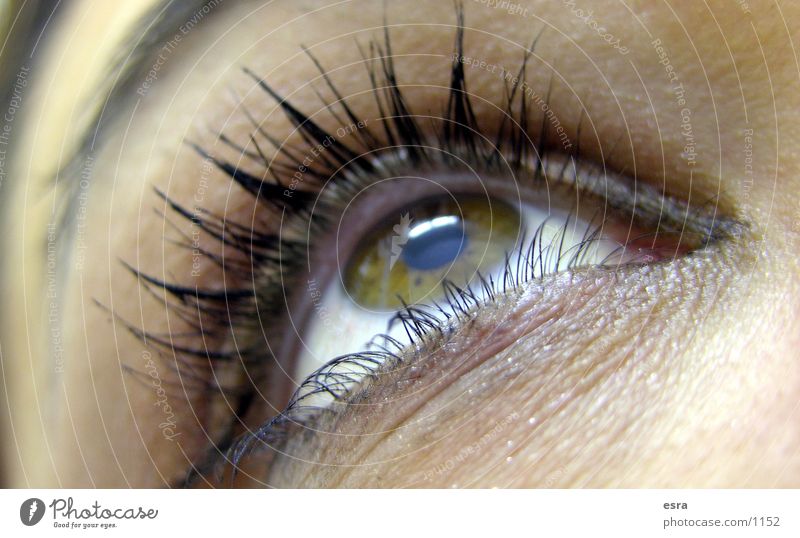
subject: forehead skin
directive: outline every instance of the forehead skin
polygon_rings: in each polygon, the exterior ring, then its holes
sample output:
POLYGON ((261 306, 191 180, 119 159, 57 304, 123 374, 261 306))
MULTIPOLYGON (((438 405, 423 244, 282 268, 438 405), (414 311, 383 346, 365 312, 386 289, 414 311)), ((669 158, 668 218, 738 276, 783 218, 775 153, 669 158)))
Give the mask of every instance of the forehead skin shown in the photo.
MULTIPOLYGON (((493 64, 518 66, 522 50, 543 26, 547 28, 536 54, 564 78, 550 103, 574 134, 578 99, 586 107, 593 135, 605 145, 623 135, 631 150, 609 155, 611 166, 630 168, 680 194, 709 198, 719 192, 729 211, 749 223, 753 239, 708 260, 652 273, 627 275, 615 282, 587 277, 526 291, 528 299, 500 313, 486 312, 470 342, 504 319, 523 332, 447 380, 442 390, 418 403, 382 413, 355 411, 352 422, 386 434, 333 442, 304 458, 348 466, 331 470, 289 461, 271 477, 280 486, 305 476, 305 485, 524 486, 619 485, 692 486, 797 486, 800 481, 799 427, 800 347, 798 264, 800 136, 797 45, 800 5, 752 0, 748 14, 732 2, 592 1, 595 18, 631 50, 623 56, 559 2, 520 2, 531 16, 514 16, 477 2, 465 2, 467 26, 476 30, 465 52, 493 64), (652 42, 661 39, 688 95, 700 162, 691 172, 682 158, 681 109, 652 42), (745 131, 752 129, 754 182, 744 180, 745 131), (664 278, 678 283, 668 289, 658 289, 664 278), (461 396, 482 387, 467 404, 461 396)), ((225 278, 208 267, 192 282, 190 253, 169 247, 166 221, 155 213, 154 185, 185 204, 193 201, 204 177, 203 204, 216 213, 251 215, 253 202, 216 171, 207 172, 184 138, 211 147, 219 131, 244 140, 251 129, 241 114, 230 116, 241 98, 279 134, 289 134, 290 126, 239 69, 246 65, 287 95, 300 110, 318 110, 320 102, 305 84, 318 75, 299 47, 310 46, 326 66, 346 67, 336 80, 343 94, 366 90, 366 82, 346 69, 360 58, 351 33, 365 41, 384 20, 380 2, 277 2, 264 8, 257 1, 232 4, 188 35, 164 63, 155 82, 133 112, 124 113, 91 163, 92 180, 84 224, 84 250, 67 254, 69 270, 60 300, 64 369, 53 363, 43 240, 55 194, 41 197, 44 187, 69 154, 86 117, 86 103, 126 30, 151 2, 124 3, 122 8, 100 0, 79 0, 52 44, 47 60, 37 65, 15 177, 20 177, 8 217, 9 246, 3 273, 5 290, 3 360, 12 418, 4 452, 10 483, 19 486, 157 486, 174 482, 205 442, 228 412, 225 403, 188 400, 181 389, 168 394, 176 438, 164 436, 165 411, 151 385, 133 380, 121 366, 143 369, 154 354, 95 302, 152 331, 184 328, 158 301, 143 294, 118 259, 158 276, 200 285, 225 284, 225 278), (82 270, 75 270, 76 256, 85 256, 82 270)), ((390 2, 394 54, 448 54, 452 50, 454 14, 450 2, 423 3, 390 2)), ((397 68, 406 84, 446 85, 448 73, 431 61, 408 61, 397 68)), ((469 91, 487 97, 501 95, 501 80, 474 76, 469 91)), ((158 378, 181 387, 173 372, 159 364, 158 378)), ((389 379, 379 390, 396 388, 389 379)))

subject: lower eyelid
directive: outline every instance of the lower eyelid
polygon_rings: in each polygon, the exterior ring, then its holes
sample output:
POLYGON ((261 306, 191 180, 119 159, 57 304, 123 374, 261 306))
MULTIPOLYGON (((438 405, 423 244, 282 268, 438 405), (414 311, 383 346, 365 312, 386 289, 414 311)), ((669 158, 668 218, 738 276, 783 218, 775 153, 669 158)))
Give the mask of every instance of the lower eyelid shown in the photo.
MULTIPOLYGON (((278 425, 274 430, 278 455, 266 479, 268 484, 280 487, 302 484, 304 475, 318 485, 330 476, 345 473, 350 466, 369 466, 381 463, 373 449, 388 436, 403 436, 407 428, 413 430, 451 415, 447 408, 460 406, 461 400, 467 408, 485 397, 475 393, 452 393, 443 400, 436 397, 468 377, 474 378, 491 362, 492 378, 474 386, 476 390, 492 391, 520 376, 530 379, 537 360, 537 356, 517 354, 516 349, 523 341, 529 349, 548 350, 543 356, 556 354, 559 349, 582 348, 585 352, 573 357, 578 363, 549 364, 546 368, 552 372, 575 370, 576 376, 593 361, 604 362, 608 357, 596 356, 585 350, 603 340, 610 326, 618 327, 612 335, 619 337, 622 326, 636 333, 639 309, 658 298, 638 297, 648 285, 662 281, 673 269, 646 271, 632 266, 615 272, 593 269, 548 277, 545 281, 534 281, 465 317, 453 333, 427 338, 419 348, 409 350, 380 367, 333 407, 315 412, 305 411, 297 421, 278 425), (572 333, 570 325, 579 322, 586 329, 572 333)), ((689 271, 699 271, 695 264, 677 260, 669 264, 690 267, 689 271)), ((385 449, 391 452, 407 448, 402 442, 385 449)), ((516 408, 522 417, 536 412, 532 409, 516 408)), ((255 451, 251 457, 259 461, 258 442, 253 441, 255 451)), ((469 420, 462 412, 459 420, 469 420)), ((692 299, 675 297, 678 302, 692 299)))
MULTIPOLYGON (((455 379, 480 366, 486 360, 497 355, 526 335, 559 316, 564 305, 551 299, 559 295, 555 288, 567 285, 573 293, 577 290, 572 275, 554 275, 551 282, 538 284, 526 292, 513 293, 494 303, 488 304, 455 322, 441 333, 434 332, 420 339, 418 344, 394 355, 383 355, 378 362, 362 369, 355 367, 348 369, 356 374, 345 387, 339 377, 334 378, 334 389, 342 398, 323 408, 318 408, 313 401, 307 405, 302 400, 291 404, 278 421, 274 421, 257 435, 278 450, 279 454, 291 455, 293 450, 311 453, 309 435, 313 435, 313 443, 322 444, 349 437, 376 439, 403 422, 403 418, 414 414, 416 409, 455 379), (386 425, 384 430, 362 429, 370 420, 362 418, 364 414, 392 416, 393 425, 386 425), (339 417, 354 412, 362 416, 357 425, 339 417), (550 300, 544 301, 545 294, 550 295, 550 300)), ((247 471, 254 457, 257 466, 264 446, 254 438, 242 438, 237 448, 246 452, 247 456, 234 463, 247 471)), ((588 278, 586 282, 585 297, 591 296, 590 287, 601 285, 599 279, 588 278)), ((310 390, 331 380, 319 379, 310 384, 310 390)), ((353 363, 364 363, 354 356, 353 363)), ((574 302, 568 308, 579 308, 574 302)), ((267 483, 274 484, 271 476, 267 483)))

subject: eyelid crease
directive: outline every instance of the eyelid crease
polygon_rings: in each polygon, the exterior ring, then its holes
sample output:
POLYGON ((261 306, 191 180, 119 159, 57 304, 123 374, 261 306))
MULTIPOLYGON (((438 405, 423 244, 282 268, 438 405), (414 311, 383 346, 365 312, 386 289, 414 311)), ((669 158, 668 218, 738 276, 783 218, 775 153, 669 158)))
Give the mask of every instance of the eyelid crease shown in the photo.
POLYGON ((691 204, 672 196, 646 182, 628 178, 593 162, 584 160, 578 161, 575 155, 549 154, 543 160, 543 167, 556 173, 548 177, 555 177, 553 184, 566 184, 581 192, 586 192, 607 202, 609 206, 625 215, 630 215, 639 223, 660 231, 696 234, 698 245, 709 245, 714 242, 740 236, 748 228, 745 224, 719 213, 719 204, 716 198, 691 204))

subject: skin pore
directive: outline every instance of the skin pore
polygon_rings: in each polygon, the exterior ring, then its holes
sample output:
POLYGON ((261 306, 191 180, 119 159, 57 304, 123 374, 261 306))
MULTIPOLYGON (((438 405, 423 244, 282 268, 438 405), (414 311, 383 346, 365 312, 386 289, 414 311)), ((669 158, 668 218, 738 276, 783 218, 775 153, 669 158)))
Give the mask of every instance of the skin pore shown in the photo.
MULTIPOLYGON (((742 233, 694 255, 651 266, 582 270, 531 282, 481 311, 417 369, 400 368, 370 383, 363 402, 315 425, 317 433, 293 436, 258 481, 278 487, 593 487, 616 486, 775 487, 800 485, 800 241, 799 64, 795 54, 800 5, 752 0, 747 13, 734 2, 591 1, 595 26, 561 2, 521 1, 515 14, 485 2, 465 1, 465 55, 479 62, 466 71, 478 121, 496 123, 505 85, 500 67, 517 73, 525 50, 541 31, 527 79, 560 119, 573 141, 581 128, 582 155, 697 204, 713 199, 720 214, 743 223, 742 233), (684 123, 690 123, 697 157, 686 156, 684 123)), ((260 210, 253 198, 201 158, 188 142, 237 162, 237 152, 219 143, 218 133, 245 142, 254 129, 240 104, 244 103, 278 141, 299 139, 290 121, 241 68, 250 69, 307 114, 321 111, 319 71, 301 48, 308 47, 363 117, 376 116, 359 44, 382 35, 385 17, 391 29, 392 53, 411 108, 422 115, 445 108, 456 20, 451 2, 373 1, 231 2, 187 33, 164 55, 156 74, 119 114, 90 158, 49 187, 56 172, 65 166, 101 97, 96 92, 120 43, 155 1, 126 2, 122 8, 100 0, 78 0, 71 6, 35 67, 16 153, 12 202, 5 206, 6 252, 3 268, 3 369, 10 414, 3 453, 10 486, 153 487, 178 484, 231 424, 235 397, 202 389, 188 374, 227 385, 247 383, 247 374, 236 363, 188 371, 129 328, 160 335, 186 333, 192 325, 163 305, 163 290, 148 294, 125 264, 164 281, 217 289, 236 287, 235 276, 175 245, 177 220, 154 191, 160 190, 179 203, 249 223, 260 210), (74 230, 59 255, 56 321, 51 323, 46 248, 51 221, 74 230), (52 212, 83 172, 92 179, 63 225, 52 212), (55 327, 62 353, 52 352, 55 327)), ((259 385, 269 404, 258 398, 243 420, 252 429, 279 412, 294 387, 279 376, 259 385)), ((241 255, 202 235, 202 249, 231 258, 241 255)), ((202 345, 230 349, 235 343, 211 335, 202 345)), ((330 115, 319 114, 320 123, 333 131, 340 125, 330 115)), ((530 104, 532 123, 541 121, 542 111, 530 104)))

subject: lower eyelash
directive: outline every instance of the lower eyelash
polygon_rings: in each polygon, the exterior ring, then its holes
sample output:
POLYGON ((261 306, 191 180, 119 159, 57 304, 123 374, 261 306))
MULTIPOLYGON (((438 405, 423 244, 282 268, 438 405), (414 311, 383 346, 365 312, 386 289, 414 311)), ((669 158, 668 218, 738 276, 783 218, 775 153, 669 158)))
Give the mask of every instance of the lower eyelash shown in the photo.
MULTIPOLYGON (((245 146, 221 134, 218 141, 264 170, 263 176, 249 173, 243 167, 217 158, 197 144, 191 147, 260 202, 268 219, 286 214, 291 222, 319 230, 341 210, 341 205, 365 186, 393 172, 419 166, 472 167, 487 173, 499 173, 541 185, 562 182, 574 190, 598 196, 591 184, 579 181, 579 138, 556 178, 548 175, 547 126, 543 119, 538 136, 531 134, 524 92, 528 63, 540 34, 525 53, 515 82, 507 83, 503 120, 492 137, 484 136, 473 110, 465 82, 464 63, 452 60, 449 96, 439 131, 431 135, 420 126, 407 102, 395 71, 388 27, 381 42, 370 41, 368 52, 362 51, 377 108, 382 119, 380 133, 369 127, 353 130, 353 143, 368 150, 384 147, 387 154, 379 159, 357 151, 320 127, 318 123, 295 108, 260 77, 245 68, 245 72, 271 98, 276 100, 303 140, 305 147, 287 146, 274 139, 246 109, 254 130, 245 146), (305 152, 322 145, 326 149, 311 163, 306 165, 305 152), (290 187, 299 169, 309 191, 290 187), (276 157, 268 158, 261 146, 272 146, 276 157)), ((209 338, 234 338, 243 330, 260 331, 264 318, 275 319, 283 313, 284 293, 296 267, 290 261, 299 260, 313 245, 278 234, 262 232, 199 208, 191 211, 157 190, 167 209, 221 244, 242 254, 245 262, 233 262, 203 251, 203 255, 248 285, 237 289, 199 289, 153 278, 130 267, 140 284, 169 298, 169 307, 197 330, 183 339, 146 333, 129 327, 149 344, 159 347, 191 369, 213 367, 213 362, 240 363, 254 383, 264 379, 273 353, 265 340, 244 348, 238 346, 232 351, 216 351, 191 343, 209 338)), ((345 402, 356 386, 377 371, 380 366, 402 360, 404 346, 385 334, 375 338, 373 350, 336 359, 310 376, 293 395, 285 411, 265 425, 235 441, 231 432, 248 410, 254 392, 236 395, 242 404, 228 434, 214 446, 208 458, 189 474, 187 482, 204 475, 227 449, 226 460, 235 466, 258 444, 278 444, 288 425, 306 423, 319 413, 331 412, 308 404, 313 395, 328 394, 334 402, 345 402)), ((452 324, 466 321, 478 307, 534 278, 558 268, 563 254, 555 244, 545 245, 534 236, 529 242, 524 260, 517 264, 508 262, 500 282, 480 278, 477 285, 460 287, 450 281, 443 284, 446 305, 408 306, 397 313, 393 321, 403 325, 412 343, 422 345, 434 336, 445 339, 452 324)), ((701 213, 674 202, 687 213, 650 215, 648 190, 640 188, 633 203, 622 188, 618 203, 636 216, 659 218, 657 233, 686 230, 686 224, 701 223, 691 230, 706 243, 723 237, 718 221, 697 218, 701 213)), ((315 56, 306 50, 329 91, 337 98, 336 107, 323 99, 324 108, 341 124, 341 114, 353 125, 368 124, 352 110, 315 56)), ((602 224, 592 229, 571 256, 569 267, 581 265, 582 256, 599 236, 602 224)), ((456 4, 457 27, 453 58, 464 58, 464 8, 456 4)), ((241 388, 212 385, 209 390, 235 395, 241 388)), ((185 233, 179 246, 194 249, 185 233)), ((663 193, 651 193, 649 197, 664 200, 663 193)), ((664 212, 664 204, 653 206, 664 212)))

